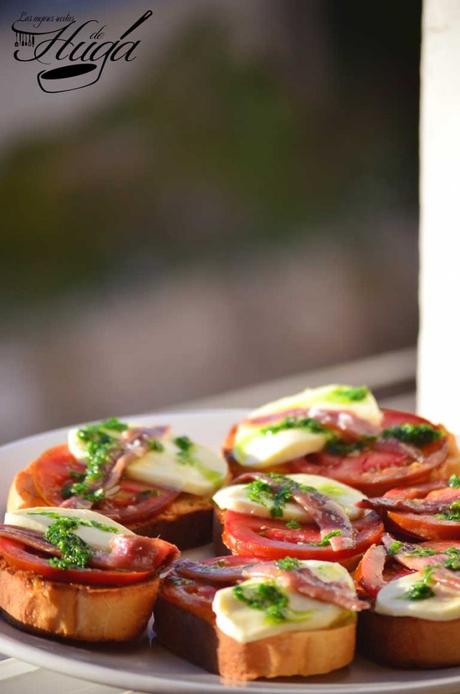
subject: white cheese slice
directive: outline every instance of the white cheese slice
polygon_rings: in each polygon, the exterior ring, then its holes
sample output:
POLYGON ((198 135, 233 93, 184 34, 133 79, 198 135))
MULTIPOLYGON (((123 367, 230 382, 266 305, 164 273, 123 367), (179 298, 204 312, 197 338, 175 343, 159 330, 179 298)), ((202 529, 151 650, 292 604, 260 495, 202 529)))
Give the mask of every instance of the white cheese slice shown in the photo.
POLYGON ((342 394, 352 387, 333 384, 316 388, 309 388, 292 396, 283 398, 263 406, 253 411, 245 421, 240 424, 236 432, 233 453, 236 460, 242 465, 254 468, 262 468, 280 464, 322 450, 328 439, 328 433, 314 432, 304 428, 292 428, 273 433, 262 431, 268 426, 279 424, 285 418, 286 413, 298 409, 310 409, 309 417, 314 418, 314 410, 347 411, 375 426, 381 425, 382 414, 372 393, 368 390, 361 400, 348 399, 342 394), (248 420, 268 416, 273 416, 268 423, 252 425, 248 420))
POLYGON ((104 515, 85 509, 76 509, 57 507, 34 507, 5 514, 5 524, 16 526, 45 534, 49 526, 59 518, 68 517, 74 519, 80 519, 84 522, 95 525, 81 525, 72 531, 77 535, 93 549, 109 551, 112 537, 118 534, 131 535, 135 533, 104 515))
MULTIPOLYGON (((164 449, 160 451, 152 450, 127 466, 124 475, 128 478, 148 484, 169 487, 175 490, 201 496, 209 496, 223 483, 228 473, 228 468, 224 459, 221 455, 202 445, 194 442, 187 456, 181 455, 181 450, 174 442, 175 435, 168 433, 160 441, 164 449)), ((70 430, 68 434, 68 446, 70 451, 79 460, 84 461, 88 458, 85 443, 78 436, 78 428, 70 430)), ((119 434, 110 430, 109 434, 118 438, 119 434)))
MULTIPOLYGON (((318 475, 300 474, 285 475, 285 477, 303 485, 310 486, 332 499, 342 507, 350 519, 354 520, 362 515, 363 510, 357 507, 356 503, 367 497, 360 492, 349 486, 335 480, 318 475)), ((258 502, 251 500, 248 496, 248 484, 237 484, 221 488, 212 498, 220 509, 233 511, 245 514, 249 514, 264 518, 271 518, 270 508, 258 502)), ((283 514, 282 519, 287 521, 294 520, 304 523, 312 521, 311 516, 296 503, 287 503, 283 508, 283 514)))
POLYGON ((138 460, 128 465, 125 475, 132 479, 150 484, 156 484, 196 495, 205 496, 211 495, 224 481, 227 475, 227 464, 220 455, 202 445, 195 443, 190 452, 189 462, 179 455, 179 450, 172 439, 161 438, 164 450, 160 452, 154 451, 150 452, 138 460))
POLYGON ((451 593, 435 584, 431 587, 435 596, 424 599, 412 600, 406 597, 407 589, 423 577, 421 573, 417 572, 389 582, 378 593, 375 606, 375 611, 380 614, 394 616, 406 616, 435 621, 447 621, 460 618, 460 594, 451 593))
MULTIPOLYGON (((287 618, 285 622, 271 622, 262 610, 254 609, 237 598, 232 587, 222 589, 217 591, 213 601, 212 608, 216 616, 216 623, 219 629, 227 635, 241 643, 247 643, 285 632, 322 629, 331 627, 349 617, 350 613, 340 607, 303 596, 297 593, 288 591, 275 581, 271 581, 288 597, 288 603, 286 608, 287 618)), ((300 562, 319 576, 322 580, 342 582, 353 589, 353 582, 346 569, 337 563, 309 560, 300 562)), ((261 583, 266 583, 267 579, 251 579, 240 584, 245 589, 256 586, 261 583)))

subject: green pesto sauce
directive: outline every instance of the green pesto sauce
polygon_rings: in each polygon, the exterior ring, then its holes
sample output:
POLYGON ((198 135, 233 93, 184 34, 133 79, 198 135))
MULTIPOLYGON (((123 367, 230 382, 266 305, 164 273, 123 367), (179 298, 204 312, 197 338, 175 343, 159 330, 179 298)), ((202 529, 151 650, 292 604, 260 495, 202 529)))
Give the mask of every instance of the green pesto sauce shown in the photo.
POLYGON ((344 493, 344 489, 332 483, 326 483, 318 486, 317 491, 329 497, 341 497, 344 493))
POLYGON ((313 611, 301 611, 297 612, 288 608, 289 602, 288 596, 284 593, 272 582, 265 582, 250 586, 241 584, 233 587, 233 596, 251 608, 264 612, 266 622, 270 624, 276 624, 288 622, 301 622, 311 617, 313 611))
POLYGON ((432 577, 433 567, 428 565, 424 570, 421 578, 409 587, 402 597, 405 599, 414 600, 422 600, 430 598, 434 596, 434 592, 431 587, 433 581, 432 577))
POLYGON ((297 489, 304 491, 314 491, 313 488, 301 485, 282 475, 274 473, 267 473, 278 485, 276 489, 272 487, 265 481, 258 479, 254 480, 245 486, 246 495, 250 500, 263 506, 269 509, 272 517, 279 518, 283 517, 285 505, 292 500, 293 491, 297 489))
POLYGON ((460 499, 451 503, 449 507, 444 511, 440 513, 436 514, 436 517, 442 520, 446 520, 458 522, 460 521, 460 499))
POLYGON ((387 551, 390 556, 394 556, 401 551, 408 554, 409 556, 424 557, 428 557, 440 554, 445 556, 445 560, 431 566, 435 566, 444 567, 454 571, 460 571, 460 549, 455 547, 450 547, 444 550, 438 550, 427 547, 418 546, 411 549, 406 549, 406 545, 400 541, 393 541, 387 550, 387 551))
POLYGON ((336 529, 326 534, 322 540, 317 543, 313 543, 320 547, 330 546, 330 539, 333 537, 339 536, 343 533, 340 529, 336 529))
POLYGON ((218 472, 211 469, 206 466, 194 455, 195 445, 188 436, 181 436, 175 438, 173 441, 178 450, 176 457, 177 460, 180 464, 189 465, 193 467, 207 480, 214 485, 220 484, 222 480, 222 475, 218 472))
POLYGON ((91 527, 106 532, 117 534, 121 532, 119 528, 93 520, 78 518, 74 518, 70 516, 64 516, 56 512, 50 511, 29 511, 26 515, 34 515, 43 516, 58 520, 65 518, 70 520, 76 524, 75 527, 91 527))
POLYGON ((156 452, 163 452, 165 449, 164 445, 157 439, 152 438, 147 441, 148 446, 151 451, 156 452))
POLYGON ((362 436, 358 441, 349 442, 342 439, 338 435, 331 434, 331 435, 325 446, 325 450, 332 455, 345 456, 355 452, 361 451, 368 447, 378 439, 374 436, 362 436))
POLYGON ((54 558, 49 559, 49 564, 54 567, 59 569, 80 568, 85 568, 92 556, 92 552, 88 544, 73 532, 80 524, 78 520, 67 517, 61 517, 49 526, 45 536, 46 540, 58 548, 63 555, 59 558, 54 558))
POLYGON ((314 434, 323 434, 328 433, 329 430, 313 418, 305 417, 288 416, 276 424, 265 426, 261 428, 259 433, 263 435, 273 435, 285 430, 294 429, 302 429, 314 434))
POLYGON ((251 608, 265 612, 266 621, 274 624, 286 621, 286 609, 288 605, 288 597, 272 582, 265 582, 250 586, 236 585, 233 589, 233 594, 239 601, 243 602, 251 608))
POLYGON ((446 554, 448 558, 444 563, 445 568, 455 571, 460 571, 460 549, 452 547, 445 550, 445 554, 446 554))
POLYGON ((391 556, 395 556, 404 546, 404 543, 396 540, 391 543, 387 549, 387 553, 391 556))
POLYGON ((286 527, 289 529, 299 529, 301 526, 301 524, 297 521, 293 519, 290 520, 286 522, 286 527))
POLYGON ((425 557, 432 556, 440 552, 431 548, 425 547, 414 547, 409 549, 407 545, 403 542, 396 540, 394 540, 387 549, 387 553, 391 556, 395 556, 397 554, 402 551, 410 556, 425 557))
POLYGON ((347 404, 364 401, 369 396, 370 390, 365 386, 356 387, 342 386, 337 387, 324 397, 325 401, 341 404, 347 404))
POLYGON ((102 488, 94 490, 90 489, 95 483, 103 478, 106 466, 119 448, 118 434, 128 429, 128 425, 113 417, 96 424, 90 424, 78 430, 77 437, 84 443, 87 457, 86 470, 83 478, 64 488, 62 493, 66 496, 76 495, 93 502, 99 501, 104 498, 104 493, 102 488))
POLYGON ((448 482, 448 486, 452 488, 460 488, 460 476, 454 474, 452 475, 451 475, 448 482))
POLYGON ((276 566, 282 570, 291 571, 295 570, 301 567, 301 563, 298 559, 290 557, 286 557, 282 559, 275 562, 276 566))
POLYGON ((411 444, 420 447, 433 443, 441 437, 442 433, 431 425, 422 423, 422 424, 403 423, 383 430, 382 434, 383 438, 393 438, 405 443, 411 444))

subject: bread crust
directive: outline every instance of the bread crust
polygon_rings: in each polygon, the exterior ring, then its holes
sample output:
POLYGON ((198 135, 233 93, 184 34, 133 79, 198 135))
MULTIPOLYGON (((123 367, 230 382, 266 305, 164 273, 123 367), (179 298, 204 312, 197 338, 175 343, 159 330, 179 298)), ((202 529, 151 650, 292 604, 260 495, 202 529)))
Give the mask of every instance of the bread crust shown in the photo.
MULTIPOLYGON (((153 537, 158 536, 183 550, 199 546, 210 542, 212 533, 212 525, 213 507, 210 499, 185 493, 181 493, 168 507, 151 519, 126 525, 137 534, 153 537)), ((10 487, 7 502, 7 511, 12 512, 16 510, 48 505, 37 493, 29 466, 16 474, 10 487)))
POLYGON ((368 611, 360 615, 358 631, 358 640, 359 648, 370 658, 394 667, 409 668, 414 667, 428 669, 460 665, 460 619, 445 621, 434 621, 410 617, 395 617, 387 615, 382 615, 372 611, 368 611))
POLYGON ((17 623, 28 630, 69 639, 94 642, 131 640, 143 631, 152 612, 153 605, 159 589, 159 578, 155 577, 142 582, 120 587, 99 587, 80 584, 51 581, 31 572, 16 569, 0 558, 0 609, 17 623))
POLYGON ((306 676, 324 674, 347 666, 353 659, 355 644, 356 621, 354 617, 345 623, 334 628, 310 631, 289 632, 288 639, 285 634, 281 634, 245 644, 239 643, 218 629, 213 620, 209 621, 167 600, 160 595, 155 608, 155 628, 160 643, 178 655, 211 672, 215 673, 228 680, 249 680, 289 676, 306 676))

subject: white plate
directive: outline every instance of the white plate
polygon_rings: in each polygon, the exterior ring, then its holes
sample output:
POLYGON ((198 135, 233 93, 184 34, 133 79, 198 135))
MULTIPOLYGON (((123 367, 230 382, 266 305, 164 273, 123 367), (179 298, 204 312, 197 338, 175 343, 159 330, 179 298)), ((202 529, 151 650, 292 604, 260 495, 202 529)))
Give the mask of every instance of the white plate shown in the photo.
MULTIPOLYGON (((160 693, 187 692, 228 694, 233 692, 241 694, 242 689, 266 694, 281 694, 303 692, 307 694, 354 694, 407 692, 416 693, 441 692, 453 694, 460 691, 460 668, 427 671, 397 670, 383 667, 358 657, 352 666, 330 675, 304 679, 298 678, 237 684, 225 683, 216 676, 208 673, 169 653, 154 642, 150 645, 147 636, 128 646, 118 647, 87 647, 68 644, 31 635, 17 629, 0 618, 0 652, 39 666, 65 674, 126 689, 160 693)), ((127 419, 141 422, 170 423, 178 433, 186 433, 192 437, 218 448, 230 426, 244 414, 240 409, 143 416, 127 419)), ((65 440, 65 429, 27 438, 0 448, 0 508, 5 506, 8 487, 14 474, 45 449, 65 440)), ((204 548, 193 553, 203 556, 207 553, 204 548)))

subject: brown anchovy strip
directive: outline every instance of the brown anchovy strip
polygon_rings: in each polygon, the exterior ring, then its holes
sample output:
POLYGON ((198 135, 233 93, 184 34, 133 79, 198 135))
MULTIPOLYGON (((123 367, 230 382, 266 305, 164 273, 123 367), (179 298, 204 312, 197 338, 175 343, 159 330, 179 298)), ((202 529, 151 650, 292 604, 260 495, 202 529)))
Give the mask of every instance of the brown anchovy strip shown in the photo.
POLYGON ((294 408, 288 409, 282 412, 271 413, 248 418, 244 423, 257 426, 268 425, 273 422, 278 422, 288 417, 299 418, 311 418, 326 427, 332 427, 338 429, 356 437, 375 435, 379 433, 380 429, 367 421, 346 410, 328 410, 324 408, 314 407, 307 408, 294 408))
POLYGON ((364 508, 373 509, 377 511, 400 511, 418 514, 430 514, 441 513, 449 510, 452 502, 448 502, 440 500, 439 501, 433 500, 433 501, 410 499, 400 499, 388 497, 375 497, 373 498, 365 498, 355 504, 359 507, 364 508))
POLYGON ((221 558, 213 563, 185 560, 178 561, 174 567, 175 572, 181 576, 197 580, 204 580, 213 585, 231 585, 250 578, 259 578, 276 579, 287 589, 320 601, 330 603, 349 610, 358 611, 369 607, 369 603, 358 598, 353 590, 345 584, 333 581, 323 581, 306 567, 301 566, 297 569, 287 570, 280 568, 277 562, 261 562, 252 558, 243 557, 239 558, 235 557, 221 558), (223 566, 218 565, 217 561, 224 562, 223 566))
POLYGON ((284 570, 279 567, 276 562, 268 562, 246 567, 243 571, 244 578, 264 577, 277 579, 287 588, 300 594, 350 610, 357 611, 369 608, 369 603, 358 598, 353 590, 346 584, 334 581, 324 581, 307 567, 303 567, 292 570, 284 570))
POLYGON ((420 549, 420 545, 410 543, 404 541, 396 552, 394 548, 395 539, 389 533, 385 533, 382 538, 382 542, 388 555, 403 566, 415 571, 421 571, 425 566, 432 565, 440 565, 448 559, 447 554, 441 550, 435 554, 424 556, 416 555, 420 549))
POLYGON ((17 541, 22 543, 27 546, 50 555, 52 556, 61 557, 61 552, 57 547, 44 539, 43 535, 30 530, 25 529, 18 526, 4 524, 0 524, 0 537, 17 541))
POLYGON ((259 560, 246 557, 229 557, 227 558, 220 558, 214 563, 202 562, 184 559, 176 563, 174 567, 175 572, 184 577, 193 579, 204 580, 212 584, 233 584, 244 578, 243 570, 252 564, 258 563, 259 560), (219 562, 226 562, 223 566, 219 562))
MULTIPOLYGON (((328 497, 315 490, 302 490, 301 486, 295 483, 292 487, 292 498, 299 505, 312 517, 315 523, 319 526, 322 538, 336 530, 340 530, 340 535, 330 537, 329 542, 334 551, 352 548, 355 544, 354 531, 351 522, 341 506, 328 497)), ((262 481, 275 490, 279 489, 282 485, 267 474, 254 472, 247 472, 235 479, 233 483, 243 483, 258 479, 262 481)))

